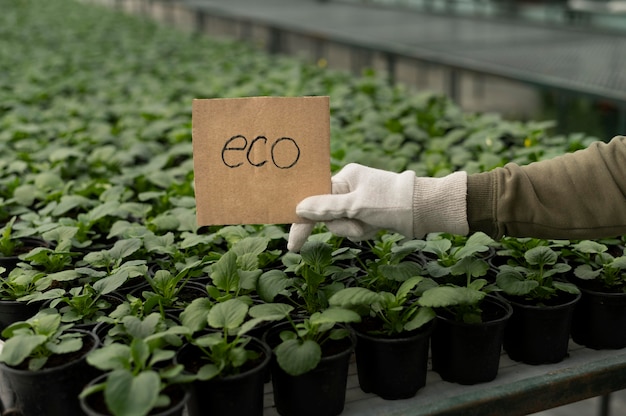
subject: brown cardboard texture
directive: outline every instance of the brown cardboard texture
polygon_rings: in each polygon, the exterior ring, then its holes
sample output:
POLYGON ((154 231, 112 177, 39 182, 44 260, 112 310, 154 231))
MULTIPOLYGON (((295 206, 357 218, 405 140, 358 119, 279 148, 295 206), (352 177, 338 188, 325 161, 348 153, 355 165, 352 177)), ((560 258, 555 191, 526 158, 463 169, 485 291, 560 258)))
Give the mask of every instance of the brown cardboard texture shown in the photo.
POLYGON ((249 97, 245 98, 195 99, 192 106, 192 126, 195 191, 198 225, 259 224, 285 224, 304 221, 295 214, 295 207, 304 197, 331 193, 330 162, 330 128, 329 97, 249 97))

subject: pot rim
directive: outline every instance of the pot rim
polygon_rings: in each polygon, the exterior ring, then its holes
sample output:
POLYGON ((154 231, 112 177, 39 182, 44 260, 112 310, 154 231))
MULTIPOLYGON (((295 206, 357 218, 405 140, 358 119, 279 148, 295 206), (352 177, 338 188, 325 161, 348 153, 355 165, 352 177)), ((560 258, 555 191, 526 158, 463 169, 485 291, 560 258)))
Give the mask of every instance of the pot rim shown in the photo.
MULTIPOLYGON (((272 350, 266 342, 256 337, 248 335, 243 335, 242 337, 248 338, 259 347, 266 357, 257 365, 245 371, 240 373, 221 376, 220 374, 214 378, 206 381, 208 382, 215 380, 230 380, 247 377, 249 375, 263 370, 269 365, 272 355, 272 350)), ((192 348, 195 346, 191 343, 187 343, 179 349, 174 359, 175 363, 180 364, 178 360, 179 354, 186 349, 192 348)))
POLYGON ((399 334, 393 336, 379 335, 373 335, 358 329, 352 324, 351 327, 357 337, 366 339, 380 343, 394 343, 416 339, 430 336, 434 328, 436 319, 434 318, 421 327, 411 331, 405 331, 399 334))
MULTIPOLYGON (((339 322, 336 326, 344 328, 349 330, 350 334, 347 338, 350 341, 348 346, 345 349, 333 354, 329 355, 322 355, 321 360, 324 361, 328 360, 348 354, 351 354, 355 347, 357 342, 355 330, 351 326, 339 322)), ((262 341, 266 343, 269 347, 272 352, 272 356, 274 355, 273 350, 274 347, 266 340, 269 334, 273 332, 278 330, 283 327, 287 327, 291 328, 291 323, 287 321, 283 321, 278 323, 267 330, 263 335, 262 341)), ((344 340, 344 339, 335 340, 333 341, 340 342, 344 340)), ((299 320, 295 320, 296 323, 299 320)))
POLYGON ((597 296, 609 297, 614 298, 626 297, 626 292, 616 292, 600 291, 587 288, 586 288, 582 286, 578 286, 580 291, 583 292, 597 296))
MULTIPOLYGON (((183 384, 178 384, 174 386, 178 386, 184 393, 183 397, 179 402, 174 405, 169 407, 161 412, 157 413, 150 413, 151 416, 164 416, 172 413, 185 406, 188 400, 191 395, 190 388, 183 384)), ((78 400, 83 411, 89 410, 93 415, 102 416, 110 416, 109 412, 105 414, 95 411, 91 406, 88 406, 89 397, 82 397, 78 400)), ((108 376, 108 372, 95 377, 86 385, 90 386, 99 383, 108 376)), ((103 392, 101 391, 95 394, 103 394, 103 392)))
POLYGON ((517 301, 509 299, 506 294, 500 293, 498 291, 497 295, 503 299, 504 301, 521 308, 538 310, 553 309, 561 309, 567 308, 579 302, 583 293, 574 294, 569 294, 573 296, 573 298, 567 302, 554 305, 538 305, 534 304, 517 302, 517 301))
POLYGON ((82 329, 75 328, 73 329, 69 329, 68 332, 79 332, 92 338, 94 342, 93 346, 81 356, 64 364, 57 366, 33 371, 25 369, 19 369, 8 365, 0 361, 0 370, 17 374, 32 374, 33 376, 49 374, 61 370, 65 369, 79 362, 84 361, 89 353, 100 346, 100 340, 94 332, 82 329))
POLYGON ((489 293, 482 301, 488 300, 490 301, 504 310, 504 315, 495 319, 484 321, 478 324, 462 322, 459 322, 454 319, 449 318, 441 315, 436 313, 436 318, 459 326, 465 326, 470 327, 477 326, 494 326, 499 325, 503 322, 509 320, 513 313, 513 309, 511 304, 489 293))
POLYGON ((0 303, 8 305, 22 305, 26 306, 41 305, 46 301, 34 301, 36 302, 19 301, 14 299, 0 298, 0 303))

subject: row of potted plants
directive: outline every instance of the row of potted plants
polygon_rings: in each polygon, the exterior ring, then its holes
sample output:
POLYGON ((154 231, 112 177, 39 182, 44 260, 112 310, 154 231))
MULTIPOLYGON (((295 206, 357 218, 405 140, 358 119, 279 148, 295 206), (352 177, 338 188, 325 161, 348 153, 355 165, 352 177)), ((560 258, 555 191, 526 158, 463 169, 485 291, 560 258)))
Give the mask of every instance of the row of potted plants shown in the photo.
MULTIPOLYGON (((216 261, 204 265, 204 273, 190 278, 189 267, 175 276, 163 268, 146 274, 142 291, 113 290, 120 295, 118 303, 98 301, 102 293, 76 291, 76 283, 55 282, 66 289, 44 289, 36 293, 64 290, 68 299, 75 292, 96 311, 93 318, 82 317, 71 301, 62 307, 32 295, 19 299, 41 305, 38 314, 9 324, 1 334, 6 341, 0 357, 2 371, 14 398, 3 398, 19 407, 40 405, 41 384, 34 393, 24 393, 25 377, 35 375, 52 356, 66 356, 82 347, 79 336, 97 338, 82 355, 81 377, 67 376, 79 384, 73 389, 63 386, 78 408, 78 393, 82 391, 83 411, 91 412, 99 393, 104 408, 92 414, 143 414, 173 402, 163 395, 179 385, 194 387, 179 390, 178 407, 196 415, 209 411, 219 414, 262 414, 264 385, 270 376, 279 414, 339 414, 343 410, 349 359, 354 350, 361 390, 388 399, 411 398, 425 385, 428 357, 432 356, 432 368, 446 381, 468 384, 490 381, 497 377, 501 347, 515 361, 536 365, 562 361, 567 355, 571 327, 574 341, 592 348, 623 348, 626 344, 614 336, 623 326, 626 315, 625 283, 619 274, 626 258, 620 240, 605 244, 594 241, 571 242, 528 239, 494 241, 480 232, 467 238, 433 233, 424 240, 403 241, 401 235, 384 233, 370 243, 344 246, 328 233, 316 233, 299 254, 289 253, 269 264, 263 264, 264 248, 271 240, 252 235, 243 237, 216 261), (328 376, 321 371, 330 359, 340 359, 340 369, 328 376), (183 290, 196 283, 201 289, 185 300, 183 290), (163 287, 150 283, 165 279, 171 284, 163 287), (343 347, 342 355, 332 345, 343 347), (321 400, 311 400, 317 391, 321 400)), ((111 276, 101 277, 81 287, 97 287, 111 276)), ((46 407, 57 397, 68 400, 68 395, 54 394, 43 402, 46 407)), ((10 273, 32 270, 22 261, 10 273)))
MULTIPOLYGON (((596 284, 605 280, 613 285, 612 300, 622 297, 623 241, 554 241, 506 238, 497 242, 480 233, 468 237, 434 234, 423 240, 406 241, 397 234, 382 233, 373 241, 356 243, 333 236, 320 226, 300 253, 286 252, 286 225, 196 226, 191 145, 190 106, 192 98, 268 95, 330 95, 333 171, 351 161, 392 170, 414 169, 420 175, 438 176, 459 169, 477 173, 511 161, 526 163, 584 147, 594 138, 583 135, 551 136, 549 122, 509 122, 496 115, 464 113, 444 96, 389 85, 372 71, 357 77, 278 56, 268 56, 241 43, 182 33, 142 20, 70 0, 52 0, 44 3, 12 2, 0 16, 1 46, 0 113, 0 253, 0 326, 4 347, 0 355, 1 399, 4 406, 29 414, 91 414, 140 415, 153 411, 234 413, 233 406, 248 403, 247 414, 262 413, 261 387, 272 380, 277 410, 284 414, 338 414, 344 406, 345 376, 340 371, 332 402, 329 384, 318 379, 306 385, 304 374, 318 377, 328 355, 341 360, 343 370, 354 351, 361 389, 390 400, 411 397, 423 386, 427 355, 432 353, 433 369, 449 381, 474 384, 497 376, 497 361, 480 362, 465 337, 460 345, 446 339, 456 326, 467 332, 488 321, 488 311, 510 327, 530 302, 550 305, 561 295, 574 298, 581 291, 572 320, 572 338, 592 348, 623 348, 623 341, 615 333, 600 339, 591 305, 608 303, 595 300, 596 284), (389 368, 398 360, 411 374, 389 380, 377 370, 389 368), (238 383, 245 374, 253 374, 256 388, 234 384, 220 391, 220 382, 238 383), (61 377, 55 371, 77 365, 80 376, 61 377), (410 359, 388 349, 398 343, 411 352, 410 359), (467 354, 459 359, 439 358, 450 349, 467 354), (58 357, 67 361, 76 354, 76 364, 55 364, 58 357), (324 401, 310 398, 315 389, 323 390, 324 401), (57 392, 43 382, 51 380, 63 389, 57 392), (345 348, 343 355, 332 348, 333 343, 345 348), (227 400, 227 391, 235 391, 235 398, 227 400), (470 364, 489 371, 478 373, 470 364), (23 389, 35 384, 34 394, 23 389), (364 365, 383 362, 375 369, 364 365)), ((497 329, 510 356, 533 363, 562 359, 562 355, 529 358, 511 348, 523 343, 507 340, 522 330, 497 329)), ((603 318, 623 327, 620 315, 612 308, 603 318)))

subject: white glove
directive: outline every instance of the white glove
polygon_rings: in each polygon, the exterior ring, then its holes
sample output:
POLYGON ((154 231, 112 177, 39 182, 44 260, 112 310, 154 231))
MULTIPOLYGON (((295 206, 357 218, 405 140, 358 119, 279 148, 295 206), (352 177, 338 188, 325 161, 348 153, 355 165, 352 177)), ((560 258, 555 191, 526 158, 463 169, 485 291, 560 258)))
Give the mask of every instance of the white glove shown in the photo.
MULTIPOLYGON (((308 197, 299 203, 296 208, 297 215, 307 220, 324 222, 331 233, 357 241, 374 237, 379 230, 383 229, 399 233, 409 238, 420 238, 431 232, 446 232, 463 235, 469 232, 466 210, 467 174, 460 171, 441 178, 416 177, 412 170, 397 174, 352 163, 347 165, 338 173, 332 177, 332 194, 308 197)), ((289 232, 288 250, 298 252, 312 231, 314 222, 293 224, 289 232)))

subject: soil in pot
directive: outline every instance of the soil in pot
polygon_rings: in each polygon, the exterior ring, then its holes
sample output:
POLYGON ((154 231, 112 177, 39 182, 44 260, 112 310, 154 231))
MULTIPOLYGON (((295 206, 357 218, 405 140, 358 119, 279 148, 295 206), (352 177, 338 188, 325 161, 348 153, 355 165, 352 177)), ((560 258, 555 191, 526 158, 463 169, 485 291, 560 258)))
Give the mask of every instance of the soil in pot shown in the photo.
POLYGON ((497 377, 503 341, 504 330, 512 314, 512 309, 509 304, 492 296, 488 296, 482 301, 483 317, 483 322, 478 324, 471 324, 457 321, 451 316, 442 311, 437 312, 436 324, 431 339, 431 349, 433 370, 439 374, 443 380, 468 385, 491 381, 497 377))
POLYGON ((576 282, 581 292, 581 298, 574 310, 571 332, 572 340, 578 344, 594 349, 620 349, 626 347, 626 292, 608 292, 602 287, 594 288, 584 283, 576 282))
POLYGON ((75 331, 84 333, 82 349, 74 353, 51 356, 44 368, 38 371, 30 371, 25 368, 16 368, 0 363, 0 380, 1 398, 6 413, 10 410, 23 415, 70 416, 84 414, 81 410, 78 395, 86 384, 99 375, 100 371, 89 365, 86 361, 87 354, 99 345, 97 337, 91 332, 75 329, 75 331))
POLYGON ((386 400, 404 399, 412 397, 426 384, 430 338, 434 325, 433 320, 424 328, 394 336, 371 335, 367 333, 367 326, 358 324, 353 326, 357 339, 355 351, 358 378, 361 389, 367 393, 373 393, 386 400))
POLYGON ((513 307, 513 313, 505 330, 503 343, 504 349, 512 360, 534 365, 560 362, 567 357, 573 313, 576 305, 580 298, 580 294, 576 295, 563 293, 544 304, 537 305, 535 301, 499 294, 513 307))
MULTIPOLYGON (((349 337, 338 341, 326 342, 322 348, 322 358, 317 367, 307 373, 296 376, 289 375, 281 369, 273 354, 270 366, 275 407, 279 414, 283 416, 333 416, 338 415, 344 410, 345 402, 349 362, 355 345, 355 338, 349 337)), ((278 334, 290 326, 289 322, 276 325, 266 333, 265 340, 272 349, 279 343, 278 334)))
MULTIPOLYGON (((264 405, 264 386, 271 357, 271 351, 267 345, 258 339, 251 337, 248 347, 260 353, 259 357, 245 363, 238 374, 219 377, 204 381, 194 381, 190 387, 191 394, 187 404, 187 410, 188 416, 212 415, 219 416, 262 416, 264 405)), ((195 373, 207 362, 201 358, 201 352, 190 344, 186 344, 177 354, 176 361, 183 364, 188 372, 195 373)))

